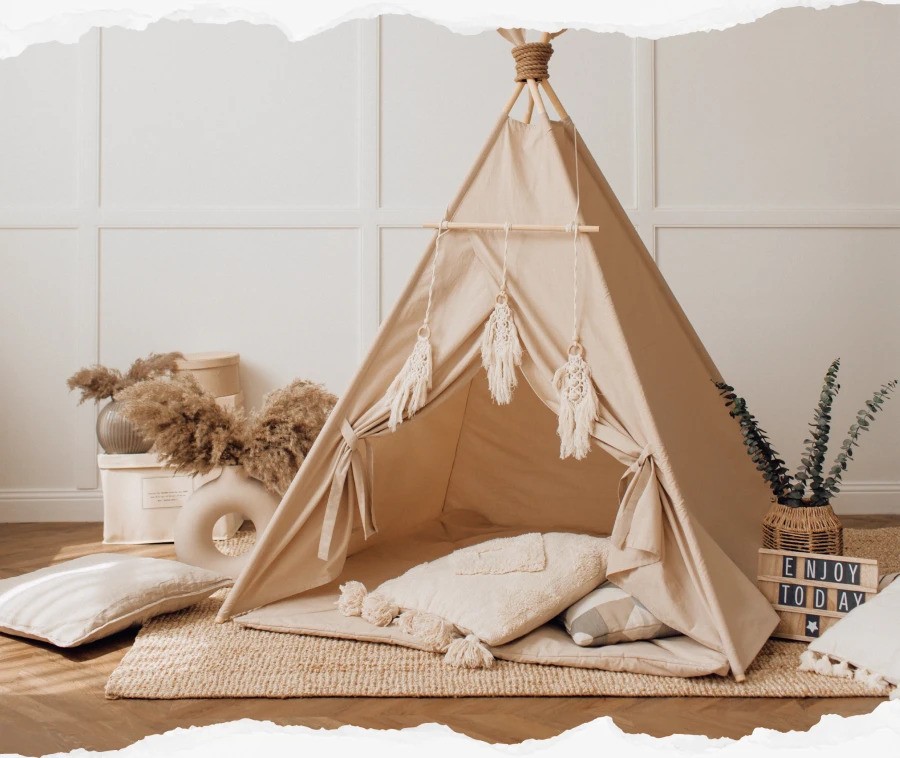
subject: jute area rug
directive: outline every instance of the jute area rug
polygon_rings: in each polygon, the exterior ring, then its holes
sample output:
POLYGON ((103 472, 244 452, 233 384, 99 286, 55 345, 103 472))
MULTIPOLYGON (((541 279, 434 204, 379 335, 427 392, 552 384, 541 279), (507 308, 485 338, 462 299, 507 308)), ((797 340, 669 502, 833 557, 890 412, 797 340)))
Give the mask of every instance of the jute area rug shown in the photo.
MULTIPOLYGON (((539 696, 737 697, 826 697, 887 696, 887 691, 875 692, 856 682, 796 670, 805 643, 769 640, 741 684, 719 676, 693 678, 663 677, 499 661, 491 670, 460 670, 445 666, 440 655, 390 645, 268 632, 215 623, 214 618, 227 590, 222 591, 198 606, 149 621, 107 683, 106 697, 154 699, 253 697, 273 698, 339 696, 382 697, 539 696)), ((868 530, 845 530, 845 550, 848 555, 879 558, 881 572, 900 570, 900 527, 868 530)), ((243 533, 222 547, 230 553, 240 552, 253 537, 243 533)))

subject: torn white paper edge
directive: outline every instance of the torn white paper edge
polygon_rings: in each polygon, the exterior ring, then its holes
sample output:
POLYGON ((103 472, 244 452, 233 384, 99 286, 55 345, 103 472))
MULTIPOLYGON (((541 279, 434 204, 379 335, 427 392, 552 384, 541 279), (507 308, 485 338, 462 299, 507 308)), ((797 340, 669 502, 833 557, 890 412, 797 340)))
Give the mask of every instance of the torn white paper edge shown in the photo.
POLYGON ((718 758, 748 758, 763 755, 779 758, 837 758, 850 755, 863 756, 897 755, 900 750, 900 701, 881 703, 871 714, 849 717, 825 716, 807 732, 778 732, 762 728, 739 740, 679 734, 663 738, 623 733, 609 717, 603 717, 545 740, 530 740, 514 745, 489 744, 455 732, 445 726, 429 724, 402 730, 376 730, 347 726, 332 730, 293 726, 279 726, 269 722, 244 720, 211 726, 180 729, 147 738, 119 751, 97 753, 80 750, 56 756, 117 756, 121 758, 141 758, 148 756, 226 758, 230 756, 258 755, 273 758, 305 756, 365 756, 369 758, 451 758, 497 758, 503 756, 528 756, 542 758, 613 755, 617 758, 680 758, 713 754, 718 758))
MULTIPOLYGON (((457 33, 472 34, 501 26, 550 31, 566 28, 622 33, 630 36, 654 39, 697 31, 721 30, 739 24, 752 22, 778 9, 789 7, 823 8, 854 3, 859 0, 635 0, 403 0, 391 3, 374 3, 355 0, 330 0, 326 2, 305 2, 298 0, 107 0, 0 0, 0 58, 18 55, 29 45, 53 41, 72 44, 93 27, 120 27, 139 31, 160 20, 187 20, 218 24, 240 21, 271 25, 280 29, 290 41, 301 40, 352 19, 369 18, 384 14, 409 14, 438 23, 457 33)), ((874 0, 886 4, 899 4, 900 0, 874 0)))
MULTIPOLYGON (((364 3, 351 0, 331 0, 327 3, 308 3, 297 0, 236 0, 232 2, 161 0, 83 0, 76 4, 66 0, 0 0, 0 58, 15 57, 30 45, 51 42, 73 43, 93 28, 120 27, 138 31, 159 20, 184 20, 222 24, 239 21, 276 26, 292 41, 301 40, 351 20, 387 14, 409 14, 437 23, 457 33, 472 34, 502 26, 552 31, 567 27, 653 39, 700 31, 720 30, 756 20, 783 7, 804 7, 817 9, 850 4, 859 0, 565 0, 424 0, 389 3, 364 3)), ((760 728, 740 740, 714 739, 686 734, 660 738, 623 733, 609 717, 600 718, 547 740, 529 740, 516 746, 492 745, 455 733, 447 727, 430 724, 403 730, 372 730, 349 726, 333 730, 318 730, 245 720, 205 727, 178 729, 141 740, 123 750, 99 753, 82 750, 54 755, 143 757, 153 755, 230 756, 254 754, 270 757, 306 755, 357 755, 419 758, 425 750, 430 758, 512 755, 549 756, 595 755, 611 751, 619 758, 715 754, 724 758, 758 755, 827 758, 849 755, 886 755, 900 752, 900 700, 879 705, 871 714, 851 717, 826 716, 807 732, 782 733, 760 728)), ((900 0, 874 0, 883 4, 900 4, 900 0)))

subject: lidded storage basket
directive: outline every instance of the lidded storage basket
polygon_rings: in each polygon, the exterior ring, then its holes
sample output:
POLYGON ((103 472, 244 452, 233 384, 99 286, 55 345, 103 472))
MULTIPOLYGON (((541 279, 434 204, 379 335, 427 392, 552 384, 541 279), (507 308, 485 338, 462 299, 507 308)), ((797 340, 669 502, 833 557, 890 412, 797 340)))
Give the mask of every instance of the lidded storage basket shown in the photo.
POLYGON ((243 409, 244 399, 240 378, 240 355, 234 352, 203 352, 184 354, 184 358, 177 361, 176 374, 190 373, 205 391, 214 396, 219 404, 225 408, 243 409))

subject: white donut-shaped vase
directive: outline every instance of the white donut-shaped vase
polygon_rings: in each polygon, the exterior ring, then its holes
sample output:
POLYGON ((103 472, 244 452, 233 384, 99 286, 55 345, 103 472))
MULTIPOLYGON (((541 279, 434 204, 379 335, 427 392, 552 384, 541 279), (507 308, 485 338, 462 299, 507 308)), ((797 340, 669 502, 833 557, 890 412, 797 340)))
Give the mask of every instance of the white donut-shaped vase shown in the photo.
POLYGON ((220 517, 236 512, 255 525, 258 541, 265 530, 279 503, 279 499, 266 490, 259 481, 248 476, 241 466, 228 466, 223 469, 221 475, 203 485, 186 500, 176 521, 174 540, 178 560, 233 578, 237 577, 249 561, 255 547, 239 556, 225 556, 215 545, 213 538, 213 527, 220 517))

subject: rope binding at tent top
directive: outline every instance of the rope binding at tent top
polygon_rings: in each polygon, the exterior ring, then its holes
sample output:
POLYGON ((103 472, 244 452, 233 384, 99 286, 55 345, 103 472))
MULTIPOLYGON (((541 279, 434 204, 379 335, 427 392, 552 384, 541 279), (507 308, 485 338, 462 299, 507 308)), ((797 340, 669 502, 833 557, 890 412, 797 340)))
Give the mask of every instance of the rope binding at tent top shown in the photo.
POLYGON ((553 53, 553 46, 548 42, 527 42, 513 46, 512 51, 516 64, 516 82, 526 82, 530 79, 537 81, 543 81, 549 78, 548 67, 549 61, 553 53))

